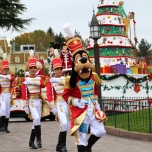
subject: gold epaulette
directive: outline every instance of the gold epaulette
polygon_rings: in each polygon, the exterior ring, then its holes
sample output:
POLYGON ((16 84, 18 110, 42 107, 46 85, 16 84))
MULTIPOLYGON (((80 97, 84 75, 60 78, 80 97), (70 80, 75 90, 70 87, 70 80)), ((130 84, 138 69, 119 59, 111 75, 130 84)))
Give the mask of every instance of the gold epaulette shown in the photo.
POLYGON ((71 88, 70 87, 69 80, 70 82, 70 76, 66 76, 65 81, 65 85, 63 86, 67 89, 71 88))
POLYGON ((49 77, 45 79, 44 83, 45 87, 49 81, 49 77))
POLYGON ((102 81, 99 77, 97 73, 93 72, 91 73, 93 74, 96 84, 102 84, 102 81))

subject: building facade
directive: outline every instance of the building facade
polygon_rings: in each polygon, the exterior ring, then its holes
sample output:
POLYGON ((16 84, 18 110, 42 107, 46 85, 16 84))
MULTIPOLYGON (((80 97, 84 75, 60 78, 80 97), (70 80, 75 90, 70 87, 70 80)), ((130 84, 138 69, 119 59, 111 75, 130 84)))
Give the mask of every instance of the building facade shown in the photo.
MULTIPOLYGON (((6 39, 0 39, 0 58, 2 58, 4 53, 7 53, 7 55, 10 65, 10 71, 13 73, 15 73, 22 69, 23 70, 25 71, 27 62, 29 57, 29 52, 27 51, 22 51, 12 52, 12 47, 8 45, 8 43, 6 39)), ((36 52, 39 56, 40 57, 38 58, 43 60, 48 58, 48 56, 47 52, 36 52)), ((44 66, 47 68, 50 66, 48 65, 44 66)))

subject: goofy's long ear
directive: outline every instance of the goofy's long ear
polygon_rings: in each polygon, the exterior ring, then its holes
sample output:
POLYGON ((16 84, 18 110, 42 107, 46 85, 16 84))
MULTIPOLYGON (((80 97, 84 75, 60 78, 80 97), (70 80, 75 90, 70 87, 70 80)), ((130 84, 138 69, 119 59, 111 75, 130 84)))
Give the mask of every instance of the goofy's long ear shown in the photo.
POLYGON ((75 64, 74 63, 73 61, 72 66, 72 72, 70 78, 70 87, 73 88, 76 86, 76 81, 77 73, 74 69, 75 64))

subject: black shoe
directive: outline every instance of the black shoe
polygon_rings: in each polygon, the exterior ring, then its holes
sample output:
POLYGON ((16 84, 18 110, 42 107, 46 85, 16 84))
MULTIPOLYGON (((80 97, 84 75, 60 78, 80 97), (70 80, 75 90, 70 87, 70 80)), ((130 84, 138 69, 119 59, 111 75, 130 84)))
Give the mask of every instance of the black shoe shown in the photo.
POLYGON ((68 152, 66 146, 66 138, 67 132, 66 131, 64 132, 60 132, 60 136, 61 148, 60 152, 68 152))
POLYGON ((61 144, 61 147, 60 152, 68 152, 65 144, 61 144))
POLYGON ((59 144, 57 144, 56 149, 57 152, 60 152, 61 148, 61 145, 59 144))
POLYGON ((42 148, 41 134, 41 126, 39 125, 40 126, 35 126, 35 132, 37 139, 36 138, 37 144, 37 148, 42 148))
POLYGON ((6 130, 5 127, 2 127, 0 131, 3 132, 7 131, 6 130))
POLYGON ((77 145, 78 152, 86 152, 86 147, 82 145, 77 145))
POLYGON ((32 129, 31 132, 29 144, 29 148, 30 147, 33 149, 37 149, 37 148, 34 143, 35 139, 35 129, 32 129))
POLYGON ((35 145, 33 141, 30 141, 29 143, 29 147, 31 147, 33 149, 38 149, 35 145))
POLYGON ((59 152, 60 152, 61 148, 61 143, 60 139, 61 141, 60 136, 61 136, 59 132, 58 140, 58 144, 56 146, 56 151, 59 152))
POLYGON ((42 148, 42 143, 40 138, 38 139, 37 140, 37 148, 42 148))
POLYGON ((10 132, 7 127, 5 130, 6 133, 10 133, 10 132))

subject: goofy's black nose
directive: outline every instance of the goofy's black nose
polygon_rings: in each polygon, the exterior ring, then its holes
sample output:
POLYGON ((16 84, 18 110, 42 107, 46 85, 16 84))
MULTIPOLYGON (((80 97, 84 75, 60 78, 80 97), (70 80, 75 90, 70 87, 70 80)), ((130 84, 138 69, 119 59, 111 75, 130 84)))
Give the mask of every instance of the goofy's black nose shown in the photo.
POLYGON ((87 58, 83 57, 80 59, 81 64, 82 63, 83 64, 87 62, 87 58))

